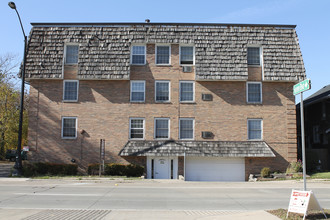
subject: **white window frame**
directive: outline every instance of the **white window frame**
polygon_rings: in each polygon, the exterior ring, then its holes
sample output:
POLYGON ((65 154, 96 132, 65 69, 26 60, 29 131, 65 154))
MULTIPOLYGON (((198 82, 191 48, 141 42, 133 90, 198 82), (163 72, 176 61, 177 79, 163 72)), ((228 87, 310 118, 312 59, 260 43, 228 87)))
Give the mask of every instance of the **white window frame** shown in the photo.
POLYGON ((252 104, 261 104, 263 102, 263 98, 262 93, 263 93, 262 90, 263 92, 262 87, 262 82, 250 82, 252 81, 246 83, 246 102, 252 104), (249 93, 248 88, 249 84, 259 84, 260 86, 260 102, 250 102, 249 99, 249 93))
POLYGON ((171 65, 171 45, 167 44, 157 44, 155 47, 155 64, 158 65, 163 66, 161 65, 166 66, 171 65), (157 61, 157 50, 158 46, 165 46, 169 47, 169 63, 165 64, 158 64, 157 61))
POLYGON ((75 43, 66 43, 64 46, 64 59, 63 61, 64 65, 76 65, 78 64, 79 60, 79 55, 80 45, 75 43), (77 63, 68 63, 66 62, 67 54, 67 46, 78 46, 77 62, 77 63))
POLYGON ((259 118, 251 118, 247 120, 247 139, 250 141, 258 141, 263 140, 263 119, 259 118), (256 121, 256 120, 261 122, 261 138, 259 139, 249 139, 249 121, 256 121))
POLYGON ((170 102, 171 98, 171 84, 169 80, 156 80, 155 83, 155 102, 160 103, 166 103, 170 102), (169 99, 167 100, 157 100, 157 83, 168 83, 169 87, 169 99))
POLYGON ((63 102, 78 102, 79 94, 79 80, 63 80, 63 102), (77 82, 77 99, 75 100, 65 100, 65 83, 67 82, 77 82))
POLYGON ((61 130, 61 138, 64 139, 77 139, 78 122, 78 118, 76 117, 67 116, 63 116, 61 120, 61 125, 62 123, 61 130), (65 137, 63 136, 64 130, 64 119, 75 119, 75 137, 65 137))
POLYGON ((246 57, 247 61, 247 65, 253 67, 262 67, 263 65, 263 49, 261 45, 251 45, 253 44, 247 46, 247 50, 247 52, 249 47, 250 48, 259 48, 259 65, 255 64, 248 64, 248 56, 248 52, 247 53, 246 51, 247 56, 246 57))
POLYGON ((154 139, 161 140, 166 140, 170 139, 170 118, 154 118, 154 139), (167 120, 168 122, 168 137, 166 138, 157 138, 156 135, 156 121, 158 120, 167 120))
POLYGON ((179 118, 179 139, 182 140, 194 140, 195 134, 195 118, 179 118), (193 122, 193 133, 192 137, 194 137, 190 139, 188 138, 181 138, 181 121, 183 120, 192 120, 193 122))
POLYGON ((145 44, 134 44, 131 46, 131 50, 130 63, 132 65, 146 65, 146 51, 147 49, 145 44), (144 48, 144 62, 143 64, 139 64, 133 63, 133 54, 134 56, 133 51, 133 47, 136 46, 143 46, 144 48))
POLYGON ((131 80, 130 83, 130 102, 142 103, 145 102, 145 98, 146 94, 145 95, 146 91, 146 81, 144 80, 131 80), (143 101, 138 101, 132 100, 132 91, 133 93, 132 88, 132 84, 136 82, 143 82, 144 84, 144 96, 143 101))
POLYGON ((195 81, 179 81, 179 99, 180 103, 194 103, 195 101, 195 81), (181 84, 183 83, 192 83, 193 85, 193 100, 186 101, 182 101, 181 98, 181 84))
POLYGON ((129 139, 132 140, 145 140, 145 118, 137 117, 132 117, 130 118, 129 119, 129 139), (142 127, 143 131, 143 138, 131 138, 131 128, 132 130, 131 125, 132 120, 143 120, 143 129, 142 127))
POLYGON ((193 45, 180 45, 179 48, 179 62, 180 66, 194 66, 195 64, 195 46, 193 45), (193 47, 193 64, 181 64, 181 47, 193 47))

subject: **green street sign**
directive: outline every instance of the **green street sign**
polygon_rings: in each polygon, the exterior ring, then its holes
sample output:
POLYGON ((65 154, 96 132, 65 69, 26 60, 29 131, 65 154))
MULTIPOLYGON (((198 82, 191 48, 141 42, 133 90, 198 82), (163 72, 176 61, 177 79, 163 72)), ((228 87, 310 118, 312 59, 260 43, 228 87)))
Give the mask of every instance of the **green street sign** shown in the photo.
POLYGON ((293 86, 293 94, 296 95, 303 92, 311 89, 311 83, 310 79, 306 79, 306 80, 300 82, 293 86))

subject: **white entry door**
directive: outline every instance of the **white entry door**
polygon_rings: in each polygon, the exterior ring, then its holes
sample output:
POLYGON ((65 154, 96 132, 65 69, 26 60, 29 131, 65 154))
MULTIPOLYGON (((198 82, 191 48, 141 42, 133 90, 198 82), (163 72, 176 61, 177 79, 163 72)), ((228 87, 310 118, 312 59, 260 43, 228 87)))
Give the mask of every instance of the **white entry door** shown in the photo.
POLYGON ((147 157, 147 178, 150 179, 177 179, 178 177, 178 157, 147 157))
POLYGON ((167 158, 156 158, 155 161, 155 168, 154 173, 155 179, 169 179, 170 177, 170 175, 169 170, 170 172, 169 165, 169 159, 167 158))

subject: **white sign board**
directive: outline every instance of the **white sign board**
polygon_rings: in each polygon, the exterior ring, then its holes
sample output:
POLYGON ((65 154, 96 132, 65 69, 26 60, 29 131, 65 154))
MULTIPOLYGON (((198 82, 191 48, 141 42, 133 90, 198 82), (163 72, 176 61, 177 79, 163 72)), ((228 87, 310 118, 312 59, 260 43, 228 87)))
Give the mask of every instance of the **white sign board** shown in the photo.
POLYGON ((289 206, 287 216, 288 217, 289 212, 299 213, 304 214, 304 220, 307 213, 310 210, 318 210, 322 211, 326 219, 326 216, 318 202, 315 196, 312 191, 306 191, 292 190, 289 206))

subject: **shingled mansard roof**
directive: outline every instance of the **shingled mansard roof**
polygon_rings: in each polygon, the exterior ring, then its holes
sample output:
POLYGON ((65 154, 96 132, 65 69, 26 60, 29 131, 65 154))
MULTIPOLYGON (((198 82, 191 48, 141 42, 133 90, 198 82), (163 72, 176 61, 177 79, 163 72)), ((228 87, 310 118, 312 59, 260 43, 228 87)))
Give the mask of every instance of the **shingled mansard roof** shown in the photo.
POLYGON ((67 23, 32 23, 33 27, 30 32, 26 68, 26 75, 28 79, 48 78, 57 79, 62 79, 63 57, 65 43, 79 43, 79 60, 78 79, 121 79, 128 80, 130 76, 130 48, 132 44, 141 43, 156 44, 160 43, 175 44, 190 44, 195 46, 195 66, 196 80, 247 80, 248 76, 247 55, 247 45, 262 45, 264 78, 265 81, 297 81, 305 78, 305 70, 296 32, 294 25, 258 25, 236 24, 210 24, 162 23, 67 23))
POLYGON ((219 141, 178 141, 171 140, 167 141, 128 141, 124 148, 120 151, 119 156, 195 156, 230 157, 276 157, 272 151, 266 142, 260 141, 239 141, 235 142, 219 141))

